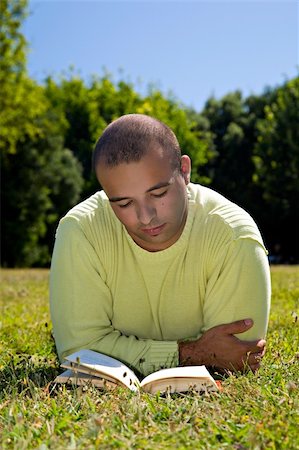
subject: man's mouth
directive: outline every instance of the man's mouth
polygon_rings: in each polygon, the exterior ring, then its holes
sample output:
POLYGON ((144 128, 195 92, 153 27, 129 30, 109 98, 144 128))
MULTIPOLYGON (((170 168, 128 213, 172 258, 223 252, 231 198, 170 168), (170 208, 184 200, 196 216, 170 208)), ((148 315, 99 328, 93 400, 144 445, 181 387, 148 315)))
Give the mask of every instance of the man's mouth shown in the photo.
POLYGON ((165 223, 161 225, 160 226, 151 228, 143 229, 142 228, 142 232, 143 232, 151 236, 156 236, 160 234, 166 225, 165 223))

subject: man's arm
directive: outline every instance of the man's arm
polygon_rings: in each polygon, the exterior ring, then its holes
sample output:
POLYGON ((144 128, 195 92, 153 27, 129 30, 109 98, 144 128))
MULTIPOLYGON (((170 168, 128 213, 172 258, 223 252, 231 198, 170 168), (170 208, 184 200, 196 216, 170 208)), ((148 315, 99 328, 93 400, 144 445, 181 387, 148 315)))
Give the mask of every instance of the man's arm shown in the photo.
POLYGON ((179 356, 180 364, 190 365, 203 364, 221 369, 236 370, 243 370, 249 367, 254 371, 258 369, 265 352, 265 340, 270 304, 270 276, 268 262, 264 248, 254 240, 248 239, 242 239, 231 244, 226 255, 215 268, 213 275, 208 283, 206 297, 204 305, 204 317, 205 331, 199 339, 192 341, 179 343, 179 356))
POLYGON ((202 364, 220 369, 225 369, 233 371, 242 371, 249 368, 255 372, 260 366, 260 362, 264 355, 266 342, 264 339, 253 341, 247 341, 238 339, 234 334, 238 334, 246 331, 253 326, 253 322, 249 319, 245 319, 228 324, 220 325, 212 328, 204 333, 201 338, 194 341, 184 342, 179 342, 179 360, 181 365, 195 365, 202 364))
POLYGON ((52 260, 50 279, 50 305, 54 336, 59 357, 61 361, 65 356, 83 348, 87 348, 110 355, 127 363, 145 375, 164 366, 170 367, 178 364, 178 347, 176 341, 158 341, 142 339, 138 339, 134 336, 124 336, 112 326, 113 312, 113 300, 106 282, 107 275, 100 259, 75 218, 69 217, 62 220, 58 228, 52 260))

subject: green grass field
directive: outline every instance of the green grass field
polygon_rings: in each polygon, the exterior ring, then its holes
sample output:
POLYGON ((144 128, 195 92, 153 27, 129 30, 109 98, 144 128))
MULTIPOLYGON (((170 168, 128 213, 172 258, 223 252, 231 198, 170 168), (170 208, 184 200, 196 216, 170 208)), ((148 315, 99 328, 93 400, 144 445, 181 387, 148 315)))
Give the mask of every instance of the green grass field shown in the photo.
POLYGON ((101 391, 87 386, 82 388, 68 388, 54 384, 53 379, 60 370, 51 333, 48 303, 48 270, 1 270, 0 340, 0 449, 9 449, 145 449, 299 449, 299 413, 298 409, 299 365, 298 311, 299 307, 299 266, 272 267, 273 298, 267 343, 267 353, 259 373, 228 377, 223 382, 223 391, 215 394, 203 395, 192 393, 160 397, 142 393, 137 395, 120 388, 110 391, 101 391))

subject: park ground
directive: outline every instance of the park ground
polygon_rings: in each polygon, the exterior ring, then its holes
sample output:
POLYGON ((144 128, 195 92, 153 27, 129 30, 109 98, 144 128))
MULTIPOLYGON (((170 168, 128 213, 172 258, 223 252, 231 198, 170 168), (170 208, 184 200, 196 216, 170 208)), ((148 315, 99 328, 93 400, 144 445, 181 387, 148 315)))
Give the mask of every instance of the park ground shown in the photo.
POLYGON ((159 396, 142 393, 134 394, 119 387, 112 390, 102 391, 87 385, 79 388, 56 385, 53 381, 60 370, 51 333, 48 300, 48 270, 29 269, 19 270, 1 269, 0 330, 0 449, 184 449, 234 449, 238 450, 255 449, 299 449, 298 425, 299 421, 299 402, 298 398, 299 376, 299 303, 299 266, 271 266, 273 295, 267 342, 267 351, 262 367, 257 374, 231 375, 222 380, 222 390, 218 393, 202 395, 192 392, 181 394, 159 396))

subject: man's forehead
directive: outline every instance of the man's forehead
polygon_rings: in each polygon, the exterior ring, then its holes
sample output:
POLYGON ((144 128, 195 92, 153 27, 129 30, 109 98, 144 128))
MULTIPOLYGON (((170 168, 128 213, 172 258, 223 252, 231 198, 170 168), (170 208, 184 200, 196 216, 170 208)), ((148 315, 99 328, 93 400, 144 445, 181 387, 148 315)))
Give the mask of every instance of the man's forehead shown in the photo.
POLYGON ((161 169, 167 170, 171 170, 173 158, 170 152, 165 150, 159 145, 155 145, 148 148, 146 152, 142 157, 137 160, 123 161, 117 164, 113 165, 107 164, 104 158, 100 158, 95 169, 98 177, 107 172, 120 172, 124 173, 129 171, 130 169, 135 170, 139 170, 143 169, 143 163, 148 167, 156 165, 161 169))
POLYGON ((101 185, 109 198, 127 198, 142 195, 153 190, 168 186, 172 184, 175 177, 175 173, 171 165, 172 164, 160 162, 159 158, 154 160, 151 158, 142 158, 139 162, 123 163, 113 167, 101 167, 98 177, 101 185))
MULTIPOLYGON (((137 163, 141 161, 146 158, 147 159, 155 159, 162 160, 164 164, 166 164, 172 160, 174 156, 174 154, 171 150, 164 148, 158 143, 152 141, 145 147, 143 153, 138 155, 132 150, 131 154, 126 154, 126 156, 122 158, 115 164, 107 163, 107 157, 104 153, 98 160, 96 168, 99 167, 116 167, 123 164, 132 164, 137 163)), ((122 149, 123 148, 119 147, 119 153, 122 154, 122 149)))

